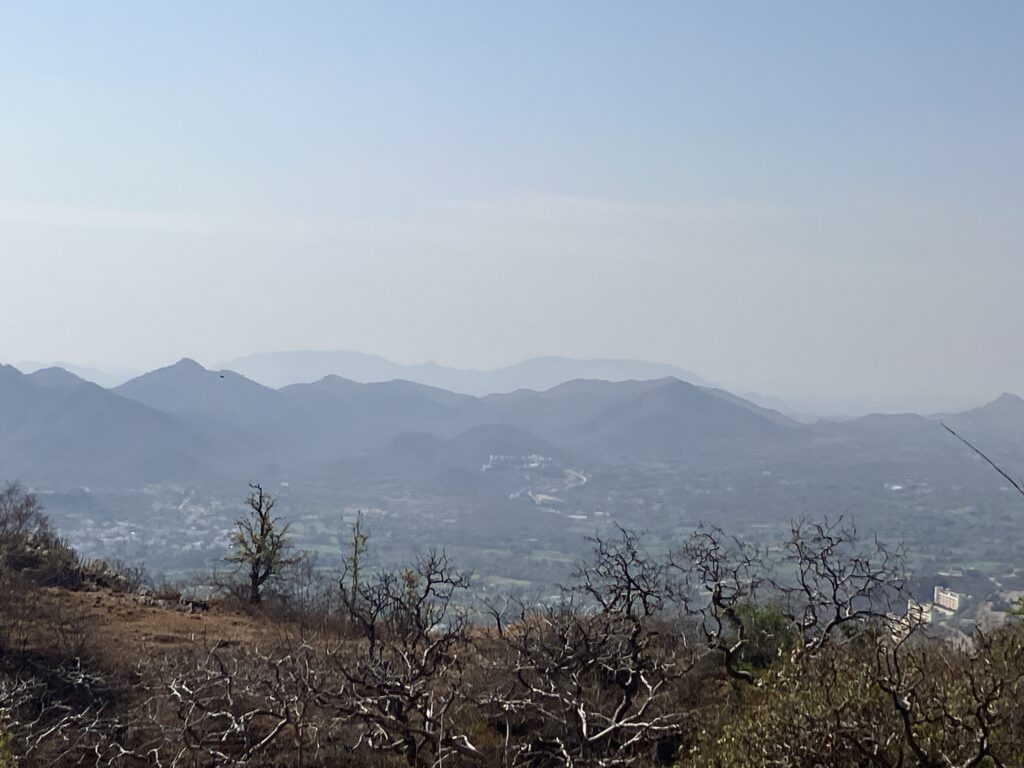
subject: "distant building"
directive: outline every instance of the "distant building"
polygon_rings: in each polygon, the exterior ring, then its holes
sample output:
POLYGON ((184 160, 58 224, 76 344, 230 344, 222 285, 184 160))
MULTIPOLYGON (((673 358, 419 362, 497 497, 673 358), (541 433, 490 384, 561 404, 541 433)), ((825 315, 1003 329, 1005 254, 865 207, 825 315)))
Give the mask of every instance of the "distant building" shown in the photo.
POLYGON ((943 586, 935 586, 933 600, 936 605, 949 611, 955 612, 960 610, 962 595, 943 586))
POLYGON ((482 466, 481 471, 486 472, 500 470, 546 470, 552 461, 553 458, 536 454, 524 455, 503 455, 491 454, 487 463, 482 466))
POLYGON ((912 600, 908 600, 907 613, 907 622, 910 627, 922 625, 931 624, 933 619, 932 606, 912 600))
POLYGON ((907 610, 905 615, 889 614, 889 628, 893 642, 901 642, 919 627, 930 624, 932 620, 932 606, 910 599, 907 603, 907 610))

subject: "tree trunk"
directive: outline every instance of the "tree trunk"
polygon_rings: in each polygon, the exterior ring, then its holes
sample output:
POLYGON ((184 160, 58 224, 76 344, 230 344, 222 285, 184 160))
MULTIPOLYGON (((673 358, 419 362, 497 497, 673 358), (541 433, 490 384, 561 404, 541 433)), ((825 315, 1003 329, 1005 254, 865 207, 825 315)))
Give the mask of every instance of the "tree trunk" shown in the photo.
POLYGON ((252 573, 250 579, 250 603, 254 605, 261 603, 261 595, 259 579, 257 573, 252 573))

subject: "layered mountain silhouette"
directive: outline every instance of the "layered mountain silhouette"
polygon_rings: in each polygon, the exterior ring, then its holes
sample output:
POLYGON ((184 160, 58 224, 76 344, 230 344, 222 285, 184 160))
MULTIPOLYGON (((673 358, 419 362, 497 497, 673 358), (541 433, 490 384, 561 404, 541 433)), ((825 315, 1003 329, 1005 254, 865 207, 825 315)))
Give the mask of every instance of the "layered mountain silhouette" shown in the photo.
POLYGON ((489 371, 452 368, 435 364, 401 365, 379 356, 349 351, 291 351, 287 352, 256 354, 235 359, 222 366, 271 387, 280 387, 295 383, 309 383, 333 375, 364 383, 379 382, 402 379, 459 393, 480 396, 488 394, 511 392, 520 389, 544 390, 572 380, 593 379, 608 381, 623 381, 657 379, 671 377, 697 384, 705 383, 696 374, 671 365, 639 361, 606 359, 581 360, 559 357, 543 357, 531 358, 514 365, 489 371))
POLYGON ((1014 394, 1004 393, 994 401, 978 408, 944 417, 954 428, 981 434, 989 432, 999 433, 1019 439, 1024 439, 1024 399, 1014 394))
POLYGON ((71 373, 80 378, 107 388, 115 387, 139 375, 139 371, 117 366, 102 368, 95 366, 81 365, 60 361, 49 362, 31 361, 21 361, 14 366, 23 373, 30 374, 45 369, 59 368, 71 373))
POLYGON ((118 395, 60 369, 45 369, 26 376, 10 366, 0 366, 0 419, 5 427, 0 433, 0 464, 6 477, 20 477, 32 482, 112 484, 122 487, 135 483, 204 474, 216 457, 228 453, 228 447, 215 435, 202 432, 167 414, 118 395))
POLYGON ((286 406, 285 399, 278 392, 231 371, 209 371, 193 360, 186 358, 173 365, 144 374, 117 387, 113 391, 117 394, 168 414, 199 416, 231 423, 263 423, 279 417, 286 406))
MULTIPOLYGON (((962 461, 964 447, 948 439, 937 420, 918 416, 872 416, 840 423, 800 424, 730 393, 669 377, 635 381, 574 380, 543 390, 524 389, 478 397, 404 380, 362 384, 333 374, 310 383, 271 388, 231 370, 211 371, 188 358, 107 390, 56 367, 25 375, 11 366, 0 366, 0 476, 19 477, 30 483, 109 485, 124 488, 161 480, 190 482, 208 478, 257 478, 269 469, 351 479, 394 478, 416 480, 478 476, 490 454, 549 456, 566 467, 649 462, 691 466, 755 465, 767 456, 776 461, 875 462, 962 461)), ((1024 427, 1024 401, 1007 394, 990 405, 948 419, 982 434, 1024 427)))

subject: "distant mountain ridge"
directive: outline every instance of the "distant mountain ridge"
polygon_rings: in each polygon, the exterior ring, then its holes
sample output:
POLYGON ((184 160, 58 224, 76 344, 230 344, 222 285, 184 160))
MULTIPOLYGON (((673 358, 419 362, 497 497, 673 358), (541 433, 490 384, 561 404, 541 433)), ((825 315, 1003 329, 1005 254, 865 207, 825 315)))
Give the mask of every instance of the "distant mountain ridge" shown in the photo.
MULTIPOLYGON (((56 367, 25 374, 8 365, 0 368, 0 477, 19 477, 28 482, 103 484, 132 489, 148 482, 263 477, 267 472, 359 482, 395 478, 418 482, 487 481, 474 475, 490 454, 555 455, 566 466, 626 465, 636 463, 684 465, 695 470, 732 466, 759 473, 764 461, 856 467, 858 463, 955 466, 963 462, 963 446, 949 438, 936 419, 913 415, 874 415, 847 421, 804 424, 725 391, 669 377, 615 382, 590 379, 571 380, 541 391, 526 389, 477 397, 405 380, 363 384, 331 374, 314 382, 273 389, 230 370, 211 371, 188 358, 107 390, 56 367)), ((948 417, 948 421, 986 439, 1024 433, 1024 400, 1006 394, 988 406, 948 417)))
POLYGON ((251 355, 226 362, 220 367, 238 372, 264 385, 277 388, 297 383, 311 383, 333 374, 356 382, 369 383, 401 379, 458 393, 477 396, 511 392, 519 389, 546 390, 565 382, 581 379, 596 379, 610 381, 650 380, 671 377, 697 384, 705 383, 698 375, 672 365, 631 360, 597 359, 584 360, 561 357, 531 357, 514 365, 489 371, 452 368, 431 363, 402 365, 376 355, 345 351, 294 351, 251 355))
POLYGON ((58 368, 44 369, 27 375, 10 366, 0 366, 0 421, 6 426, 0 433, 0 468, 4 477, 71 485, 78 483, 118 485, 162 480, 168 477, 203 476, 217 456, 229 453, 227 446, 218 446, 216 436, 206 435, 169 415, 117 395, 58 368))
POLYGON ((784 417, 724 393, 669 378, 646 381, 609 382, 592 380, 570 381, 544 391, 522 390, 480 398, 404 380, 365 384, 330 375, 315 382, 272 389, 232 371, 212 371, 187 358, 107 390, 60 369, 45 369, 26 376, 12 367, 0 367, 0 416, 8 427, 0 436, 0 467, 6 475, 21 476, 28 481, 117 482, 127 486, 157 480, 187 480, 200 477, 257 476, 268 466, 302 474, 367 457, 355 465, 375 472, 389 466, 389 453, 395 452, 388 474, 405 469, 414 476, 429 466, 436 475, 449 470, 461 472, 486 461, 488 453, 516 451, 619 461, 623 452, 615 446, 650 444, 643 456, 660 461, 698 455, 722 436, 733 437, 739 424, 744 435, 755 440, 779 430, 784 417), (663 432, 678 427, 676 438, 646 439, 656 426, 663 432))
POLYGON ((113 388, 139 375, 139 371, 117 366, 78 365, 60 361, 49 362, 31 361, 20 361, 13 366, 25 374, 31 374, 40 370, 61 369, 89 382, 97 384, 105 388, 113 388))
POLYGON ((1014 394, 1004 393, 992 402, 965 412, 944 417, 952 426, 981 431, 989 430, 1002 433, 1009 433, 1024 440, 1024 399, 1014 394))
POLYGON ((196 414, 230 421, 240 419, 261 422, 279 417, 285 401, 280 393, 233 372, 208 370, 192 359, 185 358, 174 364, 143 374, 115 388, 115 393, 169 414, 196 414))

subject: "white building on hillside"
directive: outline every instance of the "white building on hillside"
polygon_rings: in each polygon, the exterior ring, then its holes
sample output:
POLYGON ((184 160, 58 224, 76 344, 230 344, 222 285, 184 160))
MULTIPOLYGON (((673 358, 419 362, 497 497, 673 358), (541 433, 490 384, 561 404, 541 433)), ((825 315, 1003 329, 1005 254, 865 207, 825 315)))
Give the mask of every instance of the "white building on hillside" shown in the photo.
POLYGON ((935 586, 934 591, 933 602, 938 606, 952 612, 959 611, 962 597, 961 594, 942 586, 935 586))
POLYGON ((906 622, 911 627, 915 627, 919 625, 924 625, 931 624, 933 620, 932 606, 912 600, 908 600, 906 622))

